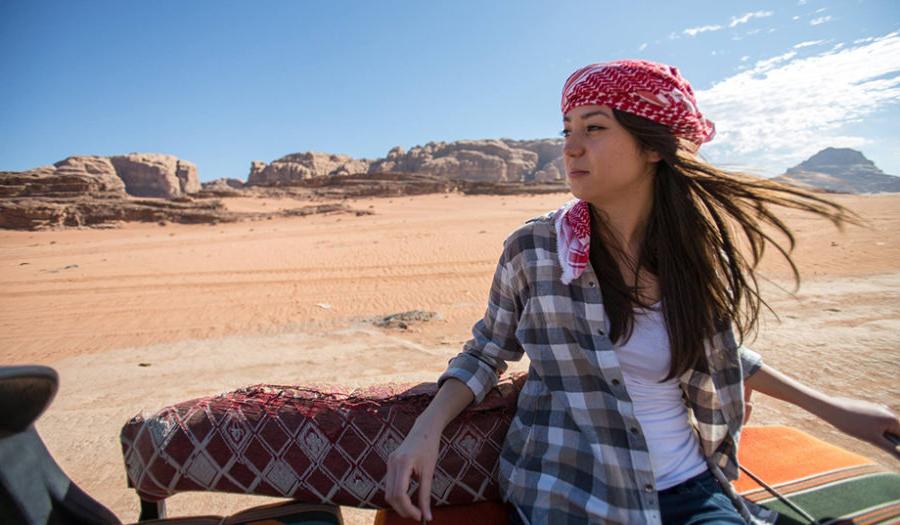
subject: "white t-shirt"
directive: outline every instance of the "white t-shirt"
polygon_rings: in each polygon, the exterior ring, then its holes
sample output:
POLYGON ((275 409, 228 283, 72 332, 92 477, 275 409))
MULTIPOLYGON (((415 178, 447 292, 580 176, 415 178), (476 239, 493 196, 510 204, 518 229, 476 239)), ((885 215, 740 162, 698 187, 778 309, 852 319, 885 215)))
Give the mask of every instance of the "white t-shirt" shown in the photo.
POLYGON ((648 445, 652 465, 658 490, 669 488, 704 472, 708 467, 700 449, 699 442, 689 422, 687 409, 683 401, 678 378, 660 382, 668 374, 671 361, 671 351, 663 313, 658 302, 650 309, 636 309, 632 335, 625 344, 615 346, 627 391, 633 402, 635 414, 648 445))

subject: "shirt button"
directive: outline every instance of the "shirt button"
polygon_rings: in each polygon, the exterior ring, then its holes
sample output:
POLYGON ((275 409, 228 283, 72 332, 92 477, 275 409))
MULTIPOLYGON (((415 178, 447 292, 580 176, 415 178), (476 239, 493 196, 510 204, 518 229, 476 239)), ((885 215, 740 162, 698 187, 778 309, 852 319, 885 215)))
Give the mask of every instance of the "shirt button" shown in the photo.
POLYGON ((618 379, 615 378, 611 380, 612 385, 617 386, 619 386, 620 382, 618 379))
POLYGON ((652 493, 654 489, 652 484, 646 484, 644 487, 645 492, 650 493, 651 491, 652 493))
POLYGON ((596 286, 596 283, 593 281, 589 281, 589 284, 588 282, 589 287, 593 287, 592 288, 596 286))
POLYGON ((640 430, 636 427, 631 427, 630 430, 632 434, 636 435, 636 436, 640 434, 640 430))
POLYGON ((605 333, 603 329, 599 329, 598 328, 597 333, 602 336, 603 335, 605 335, 605 333))

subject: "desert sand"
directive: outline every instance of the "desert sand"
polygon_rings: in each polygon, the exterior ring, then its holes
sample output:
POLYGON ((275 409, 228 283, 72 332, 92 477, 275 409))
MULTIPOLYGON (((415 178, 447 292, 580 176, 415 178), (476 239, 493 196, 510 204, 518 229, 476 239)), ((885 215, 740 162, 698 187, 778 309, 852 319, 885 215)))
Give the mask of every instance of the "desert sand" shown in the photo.
MULTIPOLYGON (((351 207, 374 211, 372 216, 329 215, 216 225, 128 224, 116 230, 0 231, 0 364, 49 364, 61 374, 61 392, 36 425, 51 452, 74 481, 127 522, 137 520, 138 499, 127 487, 118 434, 122 425, 138 412, 153 412, 168 404, 256 383, 302 384, 332 382, 361 385, 391 381, 434 381, 469 336, 471 325, 483 315, 491 279, 505 236, 525 220, 553 209, 570 197, 565 194, 508 197, 449 194, 350 201, 351 207), (416 309, 438 312, 440 319, 410 323, 408 328, 376 328, 371 318, 416 309)), ((882 403, 900 412, 900 194, 834 197, 868 220, 868 228, 849 227, 843 234, 825 222, 788 211, 784 216, 800 239, 795 255, 804 279, 796 294, 788 270, 770 253, 763 265, 765 297, 781 320, 767 312, 756 340, 748 342, 771 365, 833 395, 848 395, 882 403)), ((797 409, 757 394, 752 424, 786 423, 898 470, 898 462, 888 454, 844 435, 797 409)), ((216 494, 181 494, 168 500, 169 515, 229 513, 270 498, 216 494)), ((230 199, 226 204, 237 211, 270 210, 306 204, 288 200, 230 199)), ((374 511, 344 508, 348 525, 370 524, 374 511)), ((511 364, 511 370, 527 370, 525 360, 511 364)))

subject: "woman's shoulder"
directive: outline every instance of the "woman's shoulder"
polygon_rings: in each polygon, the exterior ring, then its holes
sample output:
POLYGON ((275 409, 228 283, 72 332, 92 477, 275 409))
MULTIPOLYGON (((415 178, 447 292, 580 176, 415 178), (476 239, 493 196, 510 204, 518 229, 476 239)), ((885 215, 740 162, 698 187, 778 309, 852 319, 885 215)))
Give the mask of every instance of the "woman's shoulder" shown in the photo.
POLYGON ((504 252, 506 256, 510 260, 524 253, 541 252, 556 253, 556 232, 554 222, 555 211, 530 218, 513 230, 504 241, 504 252))

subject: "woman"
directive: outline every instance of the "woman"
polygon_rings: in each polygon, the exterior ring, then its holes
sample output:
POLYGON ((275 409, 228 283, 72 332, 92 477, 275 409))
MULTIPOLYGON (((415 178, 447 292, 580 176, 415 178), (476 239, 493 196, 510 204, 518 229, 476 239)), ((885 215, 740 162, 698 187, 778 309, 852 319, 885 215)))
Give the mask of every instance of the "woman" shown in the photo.
POLYGON ((787 206, 821 215, 839 225, 855 219, 844 208, 814 195, 771 182, 722 171, 696 157, 696 149, 715 135, 713 125, 698 111, 691 87, 673 66, 629 60, 587 66, 573 73, 564 85, 562 103, 565 166, 574 201, 517 229, 507 240, 493 280, 487 313, 473 328, 473 337, 440 378, 438 394, 388 461, 385 498, 402 516, 430 520, 429 496, 442 429, 472 401, 480 402, 510 362, 528 354, 531 365, 500 458, 499 483, 514 523, 743 523, 755 519, 727 481, 737 476, 737 444, 745 413, 744 395, 753 389, 799 405, 852 435, 893 451, 884 433, 900 434, 900 422, 885 406, 823 395, 762 364, 759 356, 736 342, 755 328, 761 303, 753 271, 766 244, 774 246, 791 262, 789 254, 761 228, 766 224, 793 240, 789 230, 769 209, 769 205, 787 206), (418 509, 406 494, 412 474, 420 478, 418 509), (740 240, 746 244, 749 260, 736 248, 740 240))

